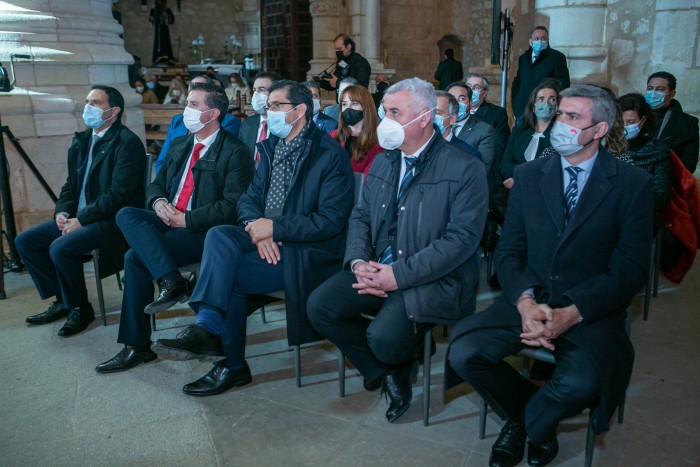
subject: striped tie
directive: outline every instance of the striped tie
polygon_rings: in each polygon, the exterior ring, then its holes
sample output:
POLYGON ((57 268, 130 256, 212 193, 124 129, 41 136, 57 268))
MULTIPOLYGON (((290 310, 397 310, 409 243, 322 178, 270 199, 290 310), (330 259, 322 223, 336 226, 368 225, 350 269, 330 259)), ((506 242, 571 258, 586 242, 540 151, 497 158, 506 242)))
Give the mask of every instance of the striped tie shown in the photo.
POLYGON ((569 183, 565 191, 565 220, 568 221, 574 208, 577 204, 579 195, 577 177, 578 179, 578 173, 584 170, 578 167, 569 166, 566 169, 570 177, 569 183))

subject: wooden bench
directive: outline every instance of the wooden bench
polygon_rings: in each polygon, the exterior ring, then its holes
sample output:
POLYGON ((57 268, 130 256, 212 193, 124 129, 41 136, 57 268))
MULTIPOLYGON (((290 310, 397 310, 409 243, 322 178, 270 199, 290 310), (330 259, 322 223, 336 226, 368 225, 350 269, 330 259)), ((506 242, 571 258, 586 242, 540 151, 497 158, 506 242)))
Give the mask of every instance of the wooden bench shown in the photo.
POLYGON ((183 112, 184 108, 180 105, 166 104, 139 104, 144 113, 144 122, 147 126, 146 133, 146 139, 164 141, 166 137, 169 126, 173 117, 183 112))

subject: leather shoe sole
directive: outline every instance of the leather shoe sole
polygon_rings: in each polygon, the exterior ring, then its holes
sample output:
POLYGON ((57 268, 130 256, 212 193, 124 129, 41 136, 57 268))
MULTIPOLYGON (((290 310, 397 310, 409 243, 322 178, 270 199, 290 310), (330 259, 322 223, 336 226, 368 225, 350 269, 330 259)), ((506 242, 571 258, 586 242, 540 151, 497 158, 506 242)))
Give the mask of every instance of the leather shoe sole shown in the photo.
POLYGON ((54 310, 50 308, 50 309, 41 313, 34 315, 29 316, 25 319, 26 323, 33 325, 38 325, 51 323, 68 316, 70 310, 64 309, 54 310))
POLYGON ((216 365, 209 373, 198 380, 183 387, 183 392, 188 395, 201 397, 204 396, 218 395, 234 387, 240 387, 248 384, 253 381, 248 364, 244 362, 244 367, 239 370, 230 370, 224 366, 216 365))
POLYGON ((558 455, 558 442, 556 436, 548 439, 538 446, 532 443, 528 443, 528 465, 534 467, 541 467, 550 463, 558 455))
POLYGON ((125 348, 121 351, 113 358, 99 365, 94 370, 99 373, 111 373, 125 371, 134 367, 142 363, 147 363, 157 359, 158 356, 150 350, 146 350, 140 351, 134 348, 128 349, 125 348))
POLYGON ((178 303, 183 303, 188 300, 190 292, 187 281, 183 279, 174 285, 172 290, 162 290, 157 300, 148 305, 144 309, 144 313, 149 314, 155 314, 167 310, 178 303))
POLYGON ((223 352, 217 352, 213 351, 209 352, 194 352, 189 350, 167 346, 159 341, 152 344, 151 349, 155 353, 165 359, 176 361, 186 361, 190 360, 209 361, 215 358, 220 358, 223 356, 223 352))

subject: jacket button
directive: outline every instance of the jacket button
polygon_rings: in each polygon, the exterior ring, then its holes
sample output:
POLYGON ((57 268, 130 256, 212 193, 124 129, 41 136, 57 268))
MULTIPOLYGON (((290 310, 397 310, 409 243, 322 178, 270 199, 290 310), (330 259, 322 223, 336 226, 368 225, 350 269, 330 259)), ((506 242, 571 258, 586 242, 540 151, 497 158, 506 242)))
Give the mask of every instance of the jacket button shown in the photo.
POLYGON ((554 274, 550 276, 550 280, 555 281, 557 281, 559 278, 560 277, 556 274, 554 274))
POLYGON ((403 211, 405 211, 406 207, 405 206, 401 206, 400 210, 403 211))
POLYGON ((387 206, 384 204, 382 204, 382 208, 385 208, 387 206))
POLYGON ((415 318, 412 316, 414 315, 412 315, 407 316, 411 319, 415 318))
POLYGON ((401 250, 398 251, 399 255, 403 255, 403 251, 401 250))

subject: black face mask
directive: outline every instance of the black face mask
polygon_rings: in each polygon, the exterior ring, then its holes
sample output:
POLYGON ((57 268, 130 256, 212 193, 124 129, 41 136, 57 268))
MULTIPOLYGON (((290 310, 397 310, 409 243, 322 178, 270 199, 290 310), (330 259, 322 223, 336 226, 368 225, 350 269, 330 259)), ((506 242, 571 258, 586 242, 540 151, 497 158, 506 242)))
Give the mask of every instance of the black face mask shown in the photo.
POLYGON ((360 110, 351 109, 347 108, 342 111, 342 117, 344 122, 350 126, 353 126, 362 121, 364 117, 364 112, 360 110))
POLYGON ((345 59, 345 55, 344 55, 343 51, 336 51, 335 53, 338 60, 343 60, 345 59))
POLYGON ((384 92, 388 89, 389 85, 388 83, 384 82, 379 82, 381 83, 377 84, 377 90, 380 92, 384 92))

